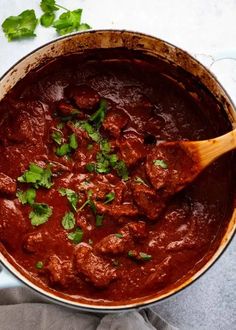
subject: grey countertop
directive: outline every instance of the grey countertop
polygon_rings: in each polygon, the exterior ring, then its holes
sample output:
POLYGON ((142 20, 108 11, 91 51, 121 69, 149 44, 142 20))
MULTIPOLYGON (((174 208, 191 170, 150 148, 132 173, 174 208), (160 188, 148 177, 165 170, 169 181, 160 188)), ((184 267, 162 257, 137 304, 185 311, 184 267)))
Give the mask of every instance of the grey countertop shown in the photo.
MULTIPOLYGON (((138 0, 101 0, 97 1, 91 0, 57 0, 60 4, 70 8, 80 7, 84 8, 84 20, 96 28, 118 28, 134 30, 151 34, 166 40, 190 52, 211 69, 222 83, 232 98, 236 103, 236 61, 225 59, 212 64, 213 60, 224 53, 224 57, 236 57, 236 0, 150 0, 146 1, 138 0)), ((158 304, 154 309, 164 318, 181 329, 192 330, 236 330, 236 239, 235 237, 223 255, 209 271, 193 284, 177 295, 158 304)), ((9 67, 24 55, 46 42, 56 37, 52 29, 37 27, 37 37, 33 40, 8 43, 0 31, 0 75, 4 73, 9 67)), ((26 9, 35 8, 39 14, 39 0, 0 0, 1 7, 0 14, 0 22, 9 15, 15 15, 26 9)))

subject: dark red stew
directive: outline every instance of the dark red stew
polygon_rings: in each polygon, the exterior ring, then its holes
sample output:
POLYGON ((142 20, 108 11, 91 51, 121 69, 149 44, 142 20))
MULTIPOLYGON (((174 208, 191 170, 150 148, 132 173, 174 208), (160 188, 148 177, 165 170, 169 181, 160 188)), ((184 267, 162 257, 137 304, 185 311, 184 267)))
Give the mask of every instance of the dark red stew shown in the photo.
POLYGON ((179 150, 171 149, 171 156, 166 157, 165 151, 157 147, 161 142, 187 139, 196 140, 211 138, 230 130, 230 124, 214 98, 192 78, 182 72, 146 58, 126 59, 120 56, 109 59, 107 53, 104 58, 72 56, 54 61, 27 76, 0 102, 0 238, 2 245, 17 264, 38 285, 50 288, 79 300, 84 298, 116 303, 142 297, 167 290, 188 277, 207 260, 216 247, 223 233, 232 210, 232 190, 233 180, 231 155, 226 155, 216 162, 183 191, 174 194, 174 190, 181 177, 172 176, 172 185, 166 184, 172 174, 181 170, 186 177, 196 165, 179 150), (186 90, 179 85, 182 76, 186 90), (199 99, 191 97, 199 92, 199 99))

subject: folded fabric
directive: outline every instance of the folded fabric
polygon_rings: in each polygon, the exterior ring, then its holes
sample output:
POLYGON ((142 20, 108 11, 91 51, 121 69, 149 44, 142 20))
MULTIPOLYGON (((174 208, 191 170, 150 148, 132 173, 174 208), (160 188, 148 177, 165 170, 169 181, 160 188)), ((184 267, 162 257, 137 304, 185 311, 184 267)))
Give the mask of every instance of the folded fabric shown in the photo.
POLYGON ((155 329, 162 330, 173 330, 177 329, 158 316, 152 309, 144 309, 141 311, 134 311, 119 313, 103 314, 85 313, 57 305, 49 302, 26 287, 5 289, 0 290, 0 330, 58 330, 115 330, 151 330, 155 329))

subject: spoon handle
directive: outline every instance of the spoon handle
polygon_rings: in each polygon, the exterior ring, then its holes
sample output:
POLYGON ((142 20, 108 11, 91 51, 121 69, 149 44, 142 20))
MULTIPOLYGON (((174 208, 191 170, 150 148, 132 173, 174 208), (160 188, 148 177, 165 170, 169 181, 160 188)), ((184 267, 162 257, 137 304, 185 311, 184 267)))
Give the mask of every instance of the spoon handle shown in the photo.
POLYGON ((208 165, 217 158, 227 152, 235 148, 236 148, 236 129, 234 129, 234 130, 230 132, 219 137, 207 140, 196 142, 194 142, 194 146, 197 150, 198 154, 199 155, 202 167, 204 167, 208 165))

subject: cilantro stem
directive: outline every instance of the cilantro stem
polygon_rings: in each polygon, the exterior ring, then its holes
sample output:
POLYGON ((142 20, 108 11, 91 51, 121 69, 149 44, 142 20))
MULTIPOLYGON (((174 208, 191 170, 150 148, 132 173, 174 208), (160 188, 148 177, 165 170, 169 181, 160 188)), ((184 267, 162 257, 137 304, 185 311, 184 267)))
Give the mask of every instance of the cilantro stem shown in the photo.
POLYGON ((65 10, 69 12, 70 10, 60 5, 56 4, 55 3, 55 7, 57 7, 65 10))

